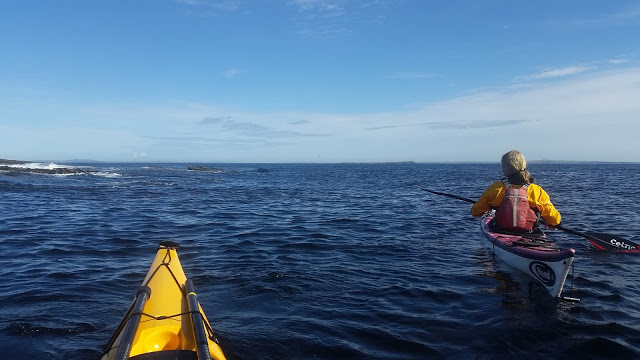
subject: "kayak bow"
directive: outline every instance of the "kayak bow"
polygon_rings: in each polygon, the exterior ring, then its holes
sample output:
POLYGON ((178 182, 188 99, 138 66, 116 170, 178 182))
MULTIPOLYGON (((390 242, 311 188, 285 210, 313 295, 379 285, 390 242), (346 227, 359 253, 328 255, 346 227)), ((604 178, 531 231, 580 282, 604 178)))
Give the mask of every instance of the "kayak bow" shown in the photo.
POLYGON ((197 299, 191 280, 186 278, 177 255, 177 243, 170 241, 165 241, 160 244, 154 260, 132 304, 108 344, 100 360, 148 360, 152 359, 159 360, 201 360, 205 359, 224 360, 225 358, 211 327, 197 299))

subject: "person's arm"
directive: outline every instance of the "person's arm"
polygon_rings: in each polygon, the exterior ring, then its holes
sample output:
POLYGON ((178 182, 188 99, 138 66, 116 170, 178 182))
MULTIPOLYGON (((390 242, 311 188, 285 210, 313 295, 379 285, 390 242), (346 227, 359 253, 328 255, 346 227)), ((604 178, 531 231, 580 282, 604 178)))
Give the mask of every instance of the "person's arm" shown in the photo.
POLYGON ((539 186, 536 186, 535 197, 535 201, 536 205, 540 211, 540 215, 545 221, 548 225, 555 226, 561 224, 561 214, 557 210, 550 200, 550 198, 546 191, 539 186))
POLYGON ((480 217, 486 212, 491 210, 493 206, 498 206, 502 200, 500 195, 504 188, 504 184, 500 181, 494 183, 488 187, 477 201, 473 205, 471 209, 471 215, 475 217, 480 217))

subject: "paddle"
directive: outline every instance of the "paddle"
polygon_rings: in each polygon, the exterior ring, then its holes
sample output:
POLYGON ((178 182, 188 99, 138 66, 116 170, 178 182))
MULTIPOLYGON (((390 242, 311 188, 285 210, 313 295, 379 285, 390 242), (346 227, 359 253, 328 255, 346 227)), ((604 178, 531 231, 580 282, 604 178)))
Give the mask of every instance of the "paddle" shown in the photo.
MULTIPOLYGON (((571 229, 561 225, 553 226, 553 227, 568 233, 585 238, 598 249, 601 250, 617 252, 640 252, 640 245, 616 235, 604 233, 588 232, 582 232, 571 229)), ((452 194, 434 191, 420 187, 421 190, 435 194, 449 197, 464 201, 471 203, 475 203, 475 201, 471 199, 452 194)))
POLYGON ((640 252, 640 245, 616 235, 604 233, 587 232, 585 233, 581 232, 559 225, 554 228, 556 228, 571 234, 583 237, 592 243, 597 249, 602 250, 620 252, 640 252))
POLYGON ((450 197, 460 200, 465 201, 471 203, 475 203, 475 201, 471 199, 462 197, 457 195, 439 192, 434 191, 430 190, 420 187, 420 189, 425 191, 428 192, 439 195, 450 197))

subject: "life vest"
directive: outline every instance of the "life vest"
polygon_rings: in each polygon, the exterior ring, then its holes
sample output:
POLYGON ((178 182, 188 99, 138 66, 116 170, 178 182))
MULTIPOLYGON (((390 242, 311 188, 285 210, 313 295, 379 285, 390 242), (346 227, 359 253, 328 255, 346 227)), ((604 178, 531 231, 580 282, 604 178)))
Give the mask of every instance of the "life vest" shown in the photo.
POLYGON ((495 224, 497 228, 517 232, 527 232, 532 230, 537 221, 537 216, 533 209, 529 206, 527 191, 529 184, 524 184, 519 188, 515 188, 507 181, 503 180, 506 190, 506 194, 503 200, 497 209, 495 215, 495 224))

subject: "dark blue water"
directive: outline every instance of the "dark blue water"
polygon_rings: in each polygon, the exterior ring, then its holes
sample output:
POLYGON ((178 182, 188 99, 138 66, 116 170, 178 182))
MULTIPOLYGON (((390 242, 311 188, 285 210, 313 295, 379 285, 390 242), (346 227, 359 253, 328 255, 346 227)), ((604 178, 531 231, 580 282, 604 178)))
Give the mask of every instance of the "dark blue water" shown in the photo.
MULTIPOLYGON (((124 314, 149 267, 159 242, 168 238, 181 244, 179 253, 186 275, 193 278, 203 307, 229 359, 495 359, 640 358, 640 255, 597 252, 582 238, 557 231, 550 234, 563 246, 576 248, 575 276, 568 279, 564 295, 580 298, 579 304, 552 300, 528 278, 493 258, 479 233, 479 221, 470 216, 470 203, 421 192, 419 186, 472 198, 478 197, 487 185, 500 176, 499 164, 348 164, 216 165, 222 172, 187 171, 188 164, 92 164, 97 173, 65 176, 0 173, 0 244, 3 254, 0 270, 0 355, 4 359, 96 359, 124 314)), ((620 233, 629 239, 640 243, 640 164, 583 165, 533 164, 529 168, 563 215, 563 224, 569 228, 620 233)))

